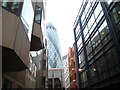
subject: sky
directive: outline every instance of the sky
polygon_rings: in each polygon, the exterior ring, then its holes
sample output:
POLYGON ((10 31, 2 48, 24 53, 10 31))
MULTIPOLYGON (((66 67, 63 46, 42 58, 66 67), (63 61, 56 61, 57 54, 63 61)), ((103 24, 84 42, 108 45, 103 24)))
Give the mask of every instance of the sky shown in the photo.
POLYGON ((58 35, 59 35, 60 42, 61 46, 62 56, 66 55, 67 53, 68 55, 68 49, 70 46, 71 48, 74 42, 73 24, 74 24, 76 18, 80 7, 82 2, 82 0, 47 0, 46 15, 46 22, 50 22, 54 24, 53 25, 56 27, 58 35))
POLYGON ((31 36, 33 24, 34 15, 34 11, 32 7, 31 0, 25 0, 23 5, 22 14, 21 13, 22 18, 21 18, 23 21, 24 22, 25 19, 26 24, 25 22, 24 24, 27 26, 26 23, 28 24, 29 27, 27 27, 29 29, 27 35, 28 33, 28 37, 31 42, 31 36), (29 12, 28 10, 29 7, 29 12), (26 12, 27 12, 27 13, 26 14, 26 12), (24 17, 24 20, 23 19, 24 17))

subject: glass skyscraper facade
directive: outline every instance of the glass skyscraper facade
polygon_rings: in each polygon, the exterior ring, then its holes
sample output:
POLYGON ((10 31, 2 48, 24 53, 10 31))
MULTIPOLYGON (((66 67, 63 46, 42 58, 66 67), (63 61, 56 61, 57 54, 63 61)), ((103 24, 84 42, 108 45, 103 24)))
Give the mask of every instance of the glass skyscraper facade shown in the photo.
POLYGON ((79 64, 79 68, 80 68, 83 70, 79 72, 80 82, 79 80, 80 86, 81 88, 90 87, 96 88, 109 87, 119 87, 120 83, 120 2, 110 2, 110 0, 106 0, 106 2, 98 2, 95 0, 87 0, 87 2, 85 1, 83 1, 79 11, 78 17, 76 19, 74 25, 75 47, 77 59, 79 64))
POLYGON ((48 56, 48 67, 51 68, 61 68, 62 67, 62 63, 61 54, 59 40, 56 28, 52 25, 53 24, 49 22, 46 27, 46 34, 47 42, 48 56))

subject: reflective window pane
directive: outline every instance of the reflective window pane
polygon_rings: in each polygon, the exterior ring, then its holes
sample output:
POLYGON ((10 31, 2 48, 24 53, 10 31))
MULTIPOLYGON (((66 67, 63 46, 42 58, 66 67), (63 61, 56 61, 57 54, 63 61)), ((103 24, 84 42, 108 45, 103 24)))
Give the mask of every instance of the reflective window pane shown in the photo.
POLYGON ((99 35, 98 30, 94 35, 91 40, 92 42, 92 47, 94 48, 98 45, 100 41, 99 42, 100 38, 99 36, 98 33, 99 35))
POLYGON ((88 30, 87 26, 86 26, 83 32, 84 34, 84 38, 88 32, 88 30))
POLYGON ((90 29, 95 20, 94 15, 93 13, 88 23, 88 26, 90 29))
POLYGON ((91 43, 90 42, 86 45, 87 55, 89 55, 91 53, 92 49, 91 43))
POLYGON ((80 50, 83 45, 82 42, 81 35, 79 39, 77 42, 78 52, 80 50))
POLYGON ((84 55, 83 50, 79 56, 80 58, 79 59, 79 63, 81 63, 84 59, 84 55))
POLYGON ((84 23, 83 20, 84 22, 85 17, 85 13, 83 12, 81 19, 81 22, 84 23))
POLYGON ((105 20, 99 29, 100 35, 102 40, 109 32, 109 28, 108 28, 106 20, 105 20))
POLYGON ((79 24, 78 24, 75 30, 76 34, 76 38, 78 36, 80 32, 80 28, 79 24))
POLYGON ((120 3, 119 1, 112 11, 112 14, 117 25, 119 31, 120 29, 120 3))
POLYGON ((106 1, 108 5, 114 0, 106 0, 106 1))
POLYGON ((19 2, 19 0, 13 0, 13 2, 11 2, 8 0, 4 0, 2 4, 2 6, 14 13, 14 14, 19 15, 20 15, 22 7, 20 6, 22 6, 22 2, 19 2))
POLYGON ((96 25, 96 23, 94 23, 91 28, 89 32, 90 35, 94 29, 96 25))
POLYGON ((42 8, 41 8, 37 6, 36 5, 35 14, 35 22, 39 23, 40 24, 41 24, 42 12, 42 8))
POLYGON ((95 14, 96 19, 97 18, 99 14, 102 9, 101 5, 100 4, 99 2, 94 12, 95 14))
POLYGON ((108 68, 111 68, 113 65, 113 61, 111 57, 112 57, 111 52, 111 50, 108 50, 106 54, 105 53, 107 64, 108 64, 108 68))
POLYGON ((97 23, 98 23, 103 15, 103 11, 102 10, 98 16, 97 17, 97 21, 96 19, 97 23))
POLYGON ((87 81, 87 75, 85 70, 83 73, 82 71, 81 78, 81 82, 84 83, 87 81))

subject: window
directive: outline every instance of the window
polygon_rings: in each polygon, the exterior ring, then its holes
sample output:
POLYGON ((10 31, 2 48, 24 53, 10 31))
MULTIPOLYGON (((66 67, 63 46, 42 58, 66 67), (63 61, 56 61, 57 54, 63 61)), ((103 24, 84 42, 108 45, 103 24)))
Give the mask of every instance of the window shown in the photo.
POLYGON ((81 74, 81 79, 82 87, 86 87, 87 85, 87 75, 86 71, 83 71, 81 74))
POLYGON ((94 15, 93 13, 88 23, 88 27, 91 28, 91 27, 95 21, 94 15))
POLYGON ((95 22, 92 26, 91 28, 90 26, 89 34, 91 34, 93 32, 96 25, 96 24, 95 22))
POLYGON ((93 48, 95 48, 98 44, 100 39, 98 31, 97 31, 91 39, 93 48))
POLYGON ((118 60, 117 55, 114 47, 113 49, 112 47, 111 52, 113 57, 111 58, 113 58, 113 62, 115 65, 119 63, 118 60))
POLYGON ((42 8, 41 8, 37 6, 36 5, 35 14, 35 22, 38 22, 36 23, 41 24, 42 12, 42 8))
POLYGON ((78 24, 75 31, 76 33, 76 34, 77 39, 80 33, 80 28, 79 24, 78 24))
POLYGON ((89 0, 85 9, 86 18, 87 17, 88 17, 89 14, 92 8, 91 5, 90 1, 89 0))
POLYGON ((81 63, 84 59, 84 53, 83 50, 79 56, 79 63, 81 63))
POLYGON ((106 20, 105 20, 99 29, 101 40, 109 33, 109 31, 106 20))
POLYGON ((8 88, 10 88, 8 89, 12 88, 12 82, 10 80, 6 79, 4 80, 3 89, 8 88))
POLYGON ((112 14, 117 25, 119 31, 120 29, 120 3, 119 1, 112 11, 112 14))
POLYGON ((111 77, 112 76, 118 73, 119 71, 120 73, 119 69, 120 70, 119 64, 117 56, 115 49, 116 48, 111 48, 111 49, 107 51, 106 55, 106 59, 108 66, 111 77))
POLYGON ((9 2, 9 0, 4 0, 2 4, 3 7, 17 15, 20 15, 22 8, 22 2, 19 2, 19 0, 13 0, 13 2, 9 2))
POLYGON ((85 21, 85 13, 83 12, 81 19, 82 25, 84 22, 82 21, 85 21))
POLYGON ((114 0, 106 0, 106 1, 108 5, 114 0))
POLYGON ((84 38, 88 32, 88 27, 86 26, 83 32, 84 34, 84 38))
POLYGON ((92 47, 90 41, 89 42, 86 46, 87 54, 88 55, 91 53, 92 49, 92 47))
POLYGON ((104 55, 103 57, 102 55, 97 61, 98 73, 100 74, 106 70, 107 70, 107 65, 105 59, 104 55))
POLYGON ((113 56, 111 54, 111 50, 108 50, 106 54, 105 53, 107 64, 108 64, 108 68, 110 68, 114 66, 113 59, 112 58, 113 56))
POLYGON ((101 6, 99 2, 94 12, 97 23, 98 23, 101 18, 103 15, 102 7, 101 6))
POLYGON ((83 45, 82 42, 82 40, 81 35, 77 42, 78 52, 80 50, 83 45))

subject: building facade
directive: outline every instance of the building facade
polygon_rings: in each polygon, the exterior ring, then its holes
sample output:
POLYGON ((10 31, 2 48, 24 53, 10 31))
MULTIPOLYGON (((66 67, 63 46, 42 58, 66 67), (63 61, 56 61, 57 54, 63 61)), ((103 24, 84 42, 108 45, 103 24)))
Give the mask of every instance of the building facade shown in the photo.
POLYGON ((110 0, 106 0, 106 2, 98 2, 95 0, 87 0, 88 2, 83 1, 77 17, 74 24, 74 28, 75 44, 75 55, 77 59, 79 66, 78 68, 81 68, 82 70, 78 75, 80 78, 79 82, 79 86, 82 88, 90 87, 94 88, 113 87, 119 87, 120 83, 120 38, 120 2, 110 2, 110 0))
POLYGON ((33 61, 36 65, 37 69, 36 67, 36 88, 46 88, 47 83, 48 79, 48 64, 47 57, 46 53, 47 55, 47 50, 45 48, 43 49, 39 52, 41 53, 36 56, 32 57, 33 61))
POLYGON ((13 2, 10 2, 6 0, 3 0, 3 2, 0 2, 1 4, 0 9, 0 13, 2 13, 2 17, 0 17, 0 19, 2 22, 2 29, 0 29, 0 32, 2 32, 2 42, 0 43, 0 47, 2 47, 2 84, 3 88, 34 88, 35 86, 35 76, 36 78, 35 71, 36 69, 34 68, 36 67, 34 63, 31 63, 31 68, 35 69, 35 70, 32 71, 28 68, 30 68, 30 59, 29 54, 30 56, 30 51, 38 51, 44 48, 43 38, 42 27, 42 20, 43 22, 45 18, 44 6, 44 2, 31 2, 31 0, 25 0, 22 2, 19 1, 21 0, 13 0, 13 2), (25 11, 28 10, 29 8, 29 11, 25 11), (27 6, 26 4, 27 1, 27 6))
POLYGON ((70 87, 68 88, 71 88, 72 90, 72 88, 76 89, 77 88, 76 79, 76 75, 75 62, 74 53, 74 49, 73 48, 69 48, 68 53, 68 62, 69 72, 70 84, 69 82, 70 87))
POLYGON ((64 87, 67 88, 65 89, 70 88, 70 76, 69 71, 70 73, 69 69, 68 58, 68 54, 64 56, 63 57, 63 61, 64 65, 63 63, 64 71, 64 87))
POLYGON ((63 76, 64 72, 63 74, 64 70, 63 68, 49 68, 48 71, 48 88, 64 88, 63 82, 64 84, 64 78, 63 76))
POLYGON ((61 53, 60 48, 59 40, 56 28, 52 25, 53 24, 49 22, 46 26, 46 34, 47 42, 48 56, 48 62, 49 68, 58 68, 62 67, 61 53))

